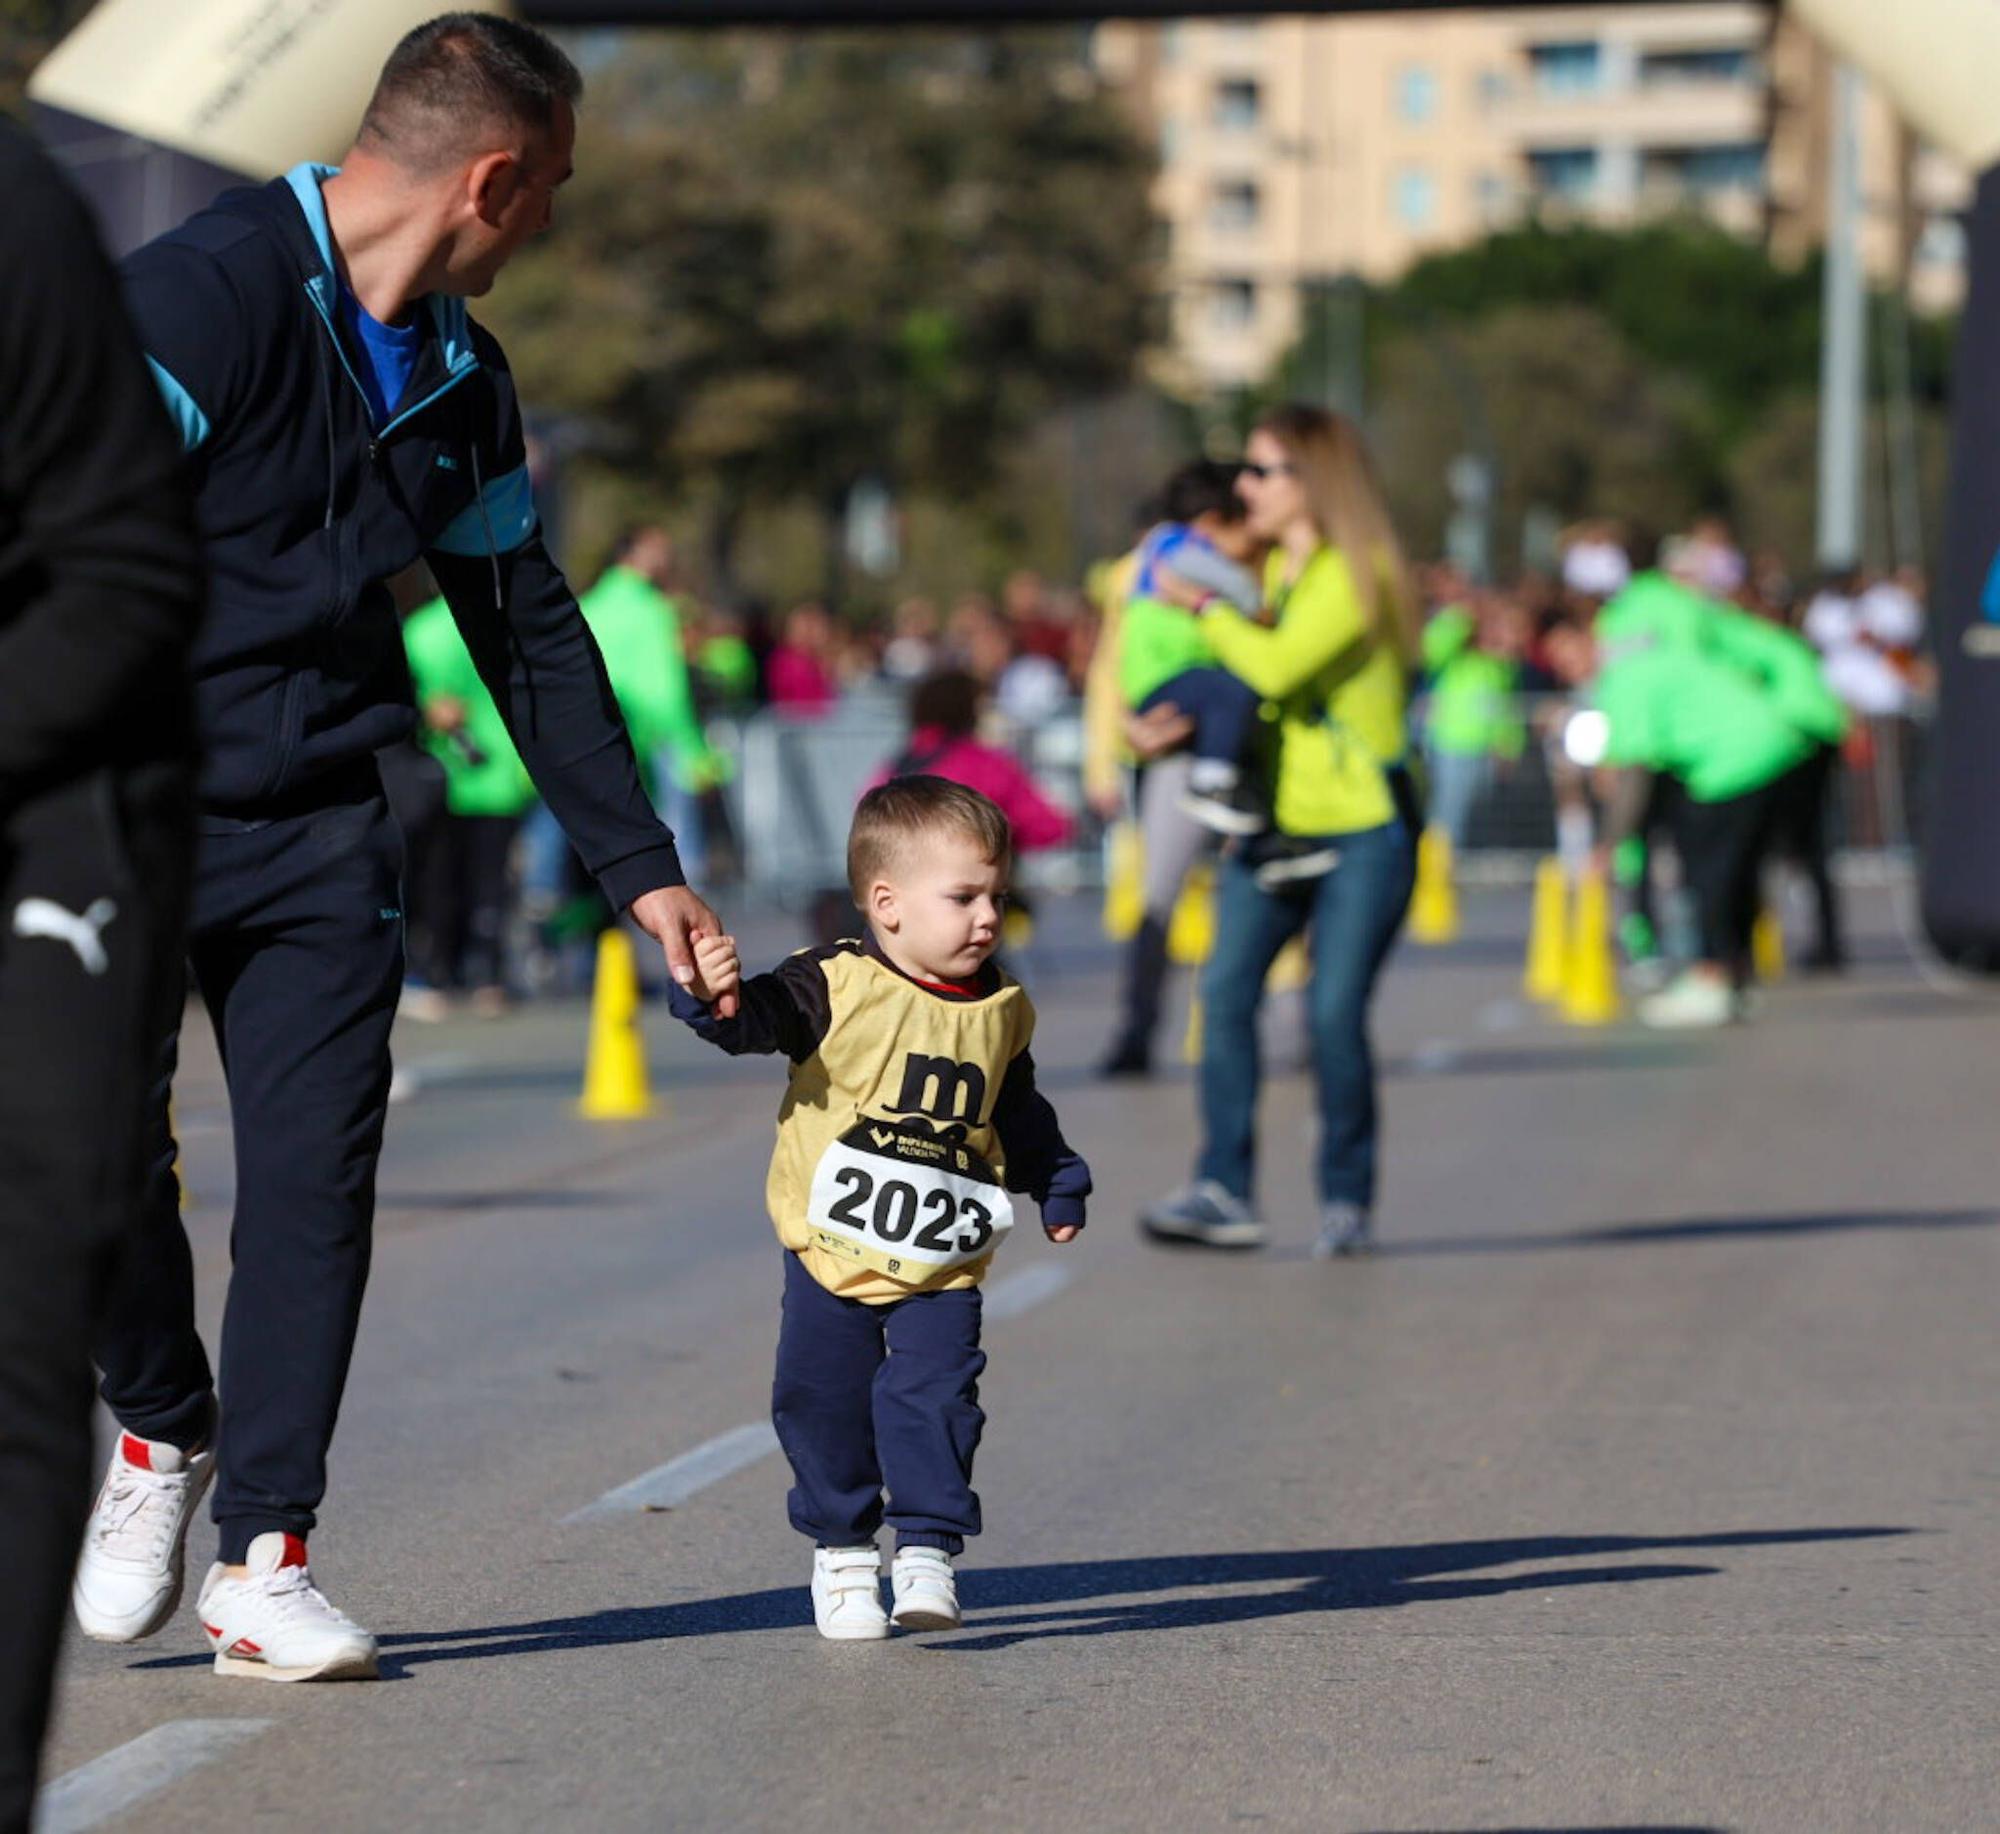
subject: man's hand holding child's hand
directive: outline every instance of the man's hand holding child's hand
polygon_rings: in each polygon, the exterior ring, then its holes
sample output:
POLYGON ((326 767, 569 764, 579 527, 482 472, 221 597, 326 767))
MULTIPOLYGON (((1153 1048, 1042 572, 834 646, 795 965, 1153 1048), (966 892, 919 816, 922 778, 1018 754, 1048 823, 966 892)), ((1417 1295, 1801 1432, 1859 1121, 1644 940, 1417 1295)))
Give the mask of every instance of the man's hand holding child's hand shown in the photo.
POLYGON ((1065 1225, 1057 1227, 1045 1227, 1045 1234, 1052 1243, 1065 1244, 1074 1240, 1079 1233, 1080 1225, 1065 1225))
POLYGON ((686 984, 688 993, 705 1004, 712 1005, 737 994, 741 983, 741 963, 734 938, 695 928, 689 934, 693 945, 694 977, 686 984))

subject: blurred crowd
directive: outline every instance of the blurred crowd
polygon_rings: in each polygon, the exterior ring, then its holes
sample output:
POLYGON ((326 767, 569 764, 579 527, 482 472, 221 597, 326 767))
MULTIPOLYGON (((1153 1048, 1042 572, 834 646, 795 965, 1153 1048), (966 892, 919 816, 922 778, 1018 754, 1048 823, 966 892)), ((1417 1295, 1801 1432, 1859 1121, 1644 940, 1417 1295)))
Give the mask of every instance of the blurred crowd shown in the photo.
MULTIPOLYGON (((583 602, 657 806, 678 836, 691 877, 726 883, 743 875, 728 795, 740 722, 761 716, 804 725, 842 715, 880 720, 883 769, 948 765, 1007 805, 1027 849, 1087 846, 1131 805, 1128 706, 1100 637, 1134 586, 1127 555, 1072 585, 1026 570, 948 601, 913 596, 874 616, 837 615, 823 603, 722 608, 687 590, 669 534, 645 525, 627 530, 583 602), (1035 775, 1036 736, 1065 725, 1083 727, 1061 771, 1035 775)), ((441 601, 415 607, 404 627, 423 738, 389 770, 411 849, 411 1016, 439 1017, 460 1001, 489 1014, 550 979, 607 918, 553 817, 540 803, 441 601)), ((1542 849, 1551 834, 1571 861, 1588 851, 1596 819, 1585 775, 1565 757, 1559 740, 1572 696, 1556 658, 1633 579, 1630 529, 1593 519, 1563 532, 1554 566, 1483 584, 1446 561, 1415 569, 1422 621, 1411 730, 1425 767, 1428 819, 1456 848, 1542 849)), ((1803 584, 1773 555, 1746 553, 1722 519, 1708 516, 1659 544, 1660 571, 1705 596, 1797 633, 1817 651, 1828 688, 1855 716, 1841 745, 1830 844, 1878 845, 1901 834, 1896 795, 1910 768, 1909 724, 1925 710, 1934 678, 1923 652, 1924 582, 1915 572, 1851 572, 1803 584)), ((1164 498, 1141 511, 1140 530, 1163 527, 1164 498)))

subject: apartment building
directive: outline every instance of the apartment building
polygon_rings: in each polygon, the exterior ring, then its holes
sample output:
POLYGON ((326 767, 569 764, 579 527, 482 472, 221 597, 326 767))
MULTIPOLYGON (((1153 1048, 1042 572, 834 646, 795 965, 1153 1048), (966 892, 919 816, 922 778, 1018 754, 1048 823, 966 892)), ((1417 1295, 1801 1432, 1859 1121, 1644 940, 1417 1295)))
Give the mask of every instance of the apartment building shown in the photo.
MULTIPOLYGON (((1824 187, 1815 192, 1830 67, 1813 42, 1750 0, 1700 4, 1570 6, 1100 27, 1095 54, 1159 145, 1158 202, 1168 235, 1174 351, 1187 385, 1221 388, 1259 378, 1296 337, 1305 286, 1342 275, 1389 279, 1422 255, 1468 242, 1530 216, 1615 224, 1693 210, 1739 234, 1762 237, 1783 221, 1782 248, 1796 253, 1824 228, 1824 187)), ((1872 236, 1871 264, 1886 273, 1903 252, 1950 271, 1949 207, 1965 181, 1909 147, 1880 103, 1872 103, 1865 141, 1870 194, 1908 200, 1916 173, 1929 185, 1916 229, 1906 200, 1894 228, 1872 236)))

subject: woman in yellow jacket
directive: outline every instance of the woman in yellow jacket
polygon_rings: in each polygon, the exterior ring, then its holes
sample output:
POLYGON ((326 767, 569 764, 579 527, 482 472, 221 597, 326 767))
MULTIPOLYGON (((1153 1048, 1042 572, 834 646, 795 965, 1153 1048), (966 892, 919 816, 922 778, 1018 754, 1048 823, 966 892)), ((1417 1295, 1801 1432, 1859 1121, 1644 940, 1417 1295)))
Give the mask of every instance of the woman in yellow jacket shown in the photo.
POLYGON ((1378 1103, 1367 1022, 1370 999, 1413 890, 1417 807, 1407 770, 1406 694, 1415 642, 1416 595, 1363 444, 1351 423, 1317 408, 1291 406, 1272 415, 1252 434, 1239 481, 1252 529, 1275 543, 1266 580, 1270 626, 1222 608, 1206 613, 1204 628, 1221 663, 1263 695, 1270 738, 1273 831, 1225 860, 1218 888, 1216 944, 1204 977, 1205 1027, 1199 1096, 1204 1139, 1191 1186, 1142 1214, 1141 1226, 1151 1236, 1215 1247, 1259 1247, 1266 1238, 1253 1204, 1259 1013, 1268 968, 1288 939, 1309 929, 1313 969, 1308 999, 1320 1117, 1317 1178, 1322 1209, 1318 1254, 1362 1252, 1372 1245, 1378 1103))

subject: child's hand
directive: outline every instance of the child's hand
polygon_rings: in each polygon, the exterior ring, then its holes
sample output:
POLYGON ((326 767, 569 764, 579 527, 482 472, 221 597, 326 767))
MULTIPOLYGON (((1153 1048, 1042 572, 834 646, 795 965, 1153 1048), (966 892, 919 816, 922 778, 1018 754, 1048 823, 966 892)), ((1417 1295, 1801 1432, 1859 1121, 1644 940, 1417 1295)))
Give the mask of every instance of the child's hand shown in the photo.
POLYGON ((1050 1241, 1059 1244, 1071 1243, 1080 1233, 1080 1225, 1067 1225, 1051 1227, 1045 1225, 1045 1234, 1050 1241))
POLYGON ((695 969, 694 977, 687 985, 687 991, 697 1000, 711 1006, 738 991, 741 981, 741 965, 734 937, 712 935, 703 929, 690 931, 695 969))

